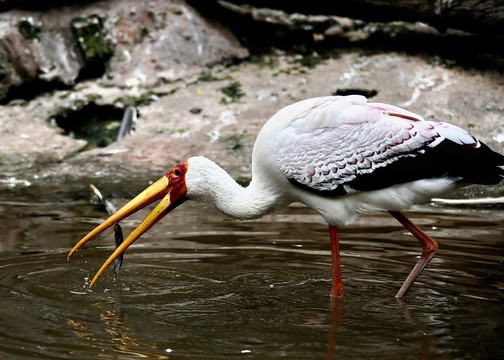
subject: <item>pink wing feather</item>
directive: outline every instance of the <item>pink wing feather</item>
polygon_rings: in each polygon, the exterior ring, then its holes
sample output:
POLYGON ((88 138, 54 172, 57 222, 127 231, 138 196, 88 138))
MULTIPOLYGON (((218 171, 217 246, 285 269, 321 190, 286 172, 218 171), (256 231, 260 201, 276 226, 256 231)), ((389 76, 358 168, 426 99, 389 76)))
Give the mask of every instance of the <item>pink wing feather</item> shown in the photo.
MULTIPOLYGON (((446 138, 460 144, 469 144, 475 147, 479 146, 477 140, 464 130, 450 124, 427 122, 420 116, 392 105, 376 103, 365 103, 360 96, 354 101, 348 97, 323 97, 290 124, 297 130, 286 129, 278 134, 279 138, 290 135, 290 140, 279 140, 283 146, 276 149, 276 166, 291 182, 317 192, 329 192, 340 195, 353 191, 352 185, 361 180, 365 175, 369 175, 402 159, 415 158, 430 148, 434 148, 446 138)), ((366 184, 361 186, 367 187, 380 186, 372 184, 372 176, 366 176, 366 184)), ((395 181, 388 178, 387 183, 395 181)))

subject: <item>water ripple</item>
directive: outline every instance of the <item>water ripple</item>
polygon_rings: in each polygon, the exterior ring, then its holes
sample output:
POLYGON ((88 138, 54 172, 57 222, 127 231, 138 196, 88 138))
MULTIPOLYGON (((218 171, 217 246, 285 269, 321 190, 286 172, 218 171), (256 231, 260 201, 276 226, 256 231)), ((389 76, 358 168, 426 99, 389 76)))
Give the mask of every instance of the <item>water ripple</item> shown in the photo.
MULTIPOLYGON (((330 251, 326 225, 310 211, 295 207, 260 220, 241 222, 226 219, 209 209, 189 206, 159 224, 127 251, 123 268, 116 280, 109 270, 91 290, 88 286, 94 273, 113 250, 113 240, 108 233, 82 248, 69 263, 65 252, 93 225, 101 220, 81 203, 58 204, 58 212, 47 205, 1 202, 6 210, 0 218, 0 228, 7 229, 0 254, 0 357, 21 359, 44 358, 106 359, 129 358, 197 358, 214 359, 243 356, 261 359, 281 357, 307 359, 339 356, 347 359, 376 358, 378 349, 383 349, 390 359, 411 358, 412 354, 433 354, 440 358, 501 358, 501 349, 494 347, 502 338, 502 306, 504 302, 504 230, 501 211, 467 212, 421 210, 411 215, 412 219, 438 240, 441 249, 402 302, 393 297, 421 253, 421 245, 386 214, 368 215, 340 232, 345 296, 344 303, 331 303, 328 298, 331 285, 330 251), (476 339, 477 343, 463 340, 476 339)), ((144 212, 123 225, 125 232, 136 225, 144 212)))

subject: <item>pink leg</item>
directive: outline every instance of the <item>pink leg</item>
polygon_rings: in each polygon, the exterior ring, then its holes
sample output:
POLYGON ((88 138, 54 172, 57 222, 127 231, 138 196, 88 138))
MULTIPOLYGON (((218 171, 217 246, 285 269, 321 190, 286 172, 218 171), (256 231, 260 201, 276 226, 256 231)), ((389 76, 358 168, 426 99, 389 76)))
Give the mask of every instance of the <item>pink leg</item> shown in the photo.
POLYGON ((329 228, 331 248, 331 252, 332 266, 333 277, 332 288, 330 296, 333 298, 339 298, 343 297, 344 290, 343 285, 341 271, 341 267, 339 245, 338 228, 330 225, 329 228))
POLYGON ((434 256, 438 248, 437 242, 421 230, 399 211, 388 211, 394 217, 421 242, 423 249, 421 256, 417 263, 396 295, 396 298, 402 298, 406 294, 422 271, 434 256))

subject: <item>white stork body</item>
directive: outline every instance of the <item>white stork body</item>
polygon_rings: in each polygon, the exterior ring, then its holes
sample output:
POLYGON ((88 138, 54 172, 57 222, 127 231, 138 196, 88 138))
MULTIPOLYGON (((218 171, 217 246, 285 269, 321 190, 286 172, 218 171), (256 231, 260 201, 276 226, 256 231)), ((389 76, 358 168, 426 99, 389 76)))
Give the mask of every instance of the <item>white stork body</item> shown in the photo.
POLYGON ((209 202, 229 216, 241 219, 252 219, 282 208, 295 201, 300 202, 317 211, 329 223, 333 269, 333 287, 331 295, 338 297, 343 295, 339 254, 338 227, 346 225, 361 211, 387 210, 422 243, 423 251, 419 261, 396 296, 403 297, 417 277, 433 256, 437 248, 437 243, 408 220, 400 211, 469 183, 496 184, 503 178, 504 171, 497 166, 504 165, 504 157, 494 152, 463 129, 446 123, 426 121, 420 116, 391 105, 367 102, 365 97, 352 95, 308 99, 285 107, 268 120, 258 135, 252 154, 252 180, 248 187, 239 186, 219 165, 204 157, 192 157, 186 163, 177 165, 161 179, 134 199, 84 238, 74 247, 69 256, 91 238, 111 225, 154 200, 166 195, 144 222, 133 232, 105 263, 93 280, 92 285, 109 264, 133 242, 167 213, 187 199, 209 202))
MULTIPOLYGON (((330 225, 341 227, 348 225, 358 212, 364 212, 384 210, 405 210, 416 204, 424 203, 434 197, 445 193, 457 187, 452 179, 424 179, 396 185, 387 188, 362 192, 358 191, 342 196, 325 196, 293 186, 284 176, 281 182, 272 181, 266 182, 261 181, 262 177, 255 171, 250 185, 246 187, 239 185, 232 177, 213 161, 205 157, 196 156, 188 159, 189 167, 186 180, 188 190, 187 195, 188 199, 209 203, 228 216, 243 220, 259 218, 271 212, 282 209, 294 201, 302 203, 318 212, 326 221, 330 225), (198 171, 197 176, 191 171, 198 171)), ((281 177, 281 173, 276 174, 269 172, 268 180, 276 176, 281 177)))
MULTIPOLYGON (((345 226, 360 212, 379 210, 403 210, 441 195, 459 186, 460 176, 442 174, 435 177, 424 177, 423 173, 405 179, 405 174, 394 172, 386 173, 387 167, 397 162, 410 162, 416 167, 415 158, 447 139, 457 144, 475 148, 480 146, 480 142, 463 129, 449 124, 428 122, 420 116, 391 105, 370 103, 362 96, 354 95, 343 97, 325 97, 308 99, 283 108, 264 125, 257 137, 252 154, 252 181, 248 188, 243 188, 211 161, 202 157, 190 158, 186 179, 188 186, 188 198, 207 201, 213 204, 227 215, 242 219, 256 218, 296 201, 304 204, 320 213, 329 225, 345 226), (354 189, 352 184, 367 176, 359 185, 354 189), (374 178, 373 173, 379 169, 385 172, 374 178)), ((412 171, 404 163, 400 171, 412 171)))

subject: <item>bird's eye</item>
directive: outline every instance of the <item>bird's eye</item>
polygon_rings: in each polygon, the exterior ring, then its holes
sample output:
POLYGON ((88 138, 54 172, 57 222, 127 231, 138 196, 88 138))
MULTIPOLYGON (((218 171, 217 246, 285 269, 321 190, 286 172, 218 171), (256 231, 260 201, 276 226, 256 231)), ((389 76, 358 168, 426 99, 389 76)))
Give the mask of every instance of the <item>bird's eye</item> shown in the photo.
POLYGON ((180 168, 179 170, 178 168, 174 170, 173 174, 176 176, 180 176, 181 174, 180 168))

